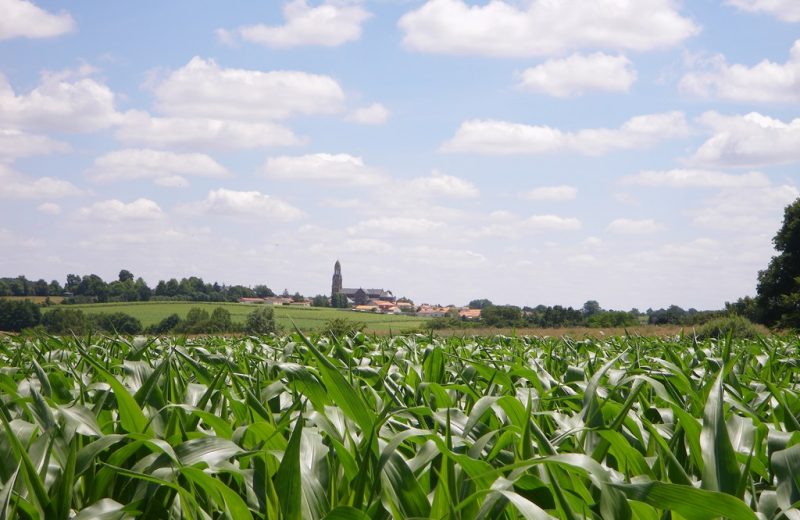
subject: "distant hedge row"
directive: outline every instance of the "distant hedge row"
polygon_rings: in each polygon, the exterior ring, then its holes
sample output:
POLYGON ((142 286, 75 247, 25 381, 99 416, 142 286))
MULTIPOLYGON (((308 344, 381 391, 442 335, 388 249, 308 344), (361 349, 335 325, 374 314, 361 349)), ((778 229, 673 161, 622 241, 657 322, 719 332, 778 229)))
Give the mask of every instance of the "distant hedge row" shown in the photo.
POLYGON ((84 334, 90 331, 97 331, 124 335, 149 334, 190 334, 243 332, 254 334, 265 334, 277 331, 272 307, 258 307, 248 315, 244 324, 234 323, 228 310, 218 306, 209 314, 205 309, 191 308, 184 319, 174 313, 158 323, 145 328, 138 319, 123 312, 107 313, 85 313, 81 310, 61 307, 42 313, 39 306, 29 301, 14 301, 0 300, 0 331, 17 332, 27 329, 40 328, 51 334, 84 334))

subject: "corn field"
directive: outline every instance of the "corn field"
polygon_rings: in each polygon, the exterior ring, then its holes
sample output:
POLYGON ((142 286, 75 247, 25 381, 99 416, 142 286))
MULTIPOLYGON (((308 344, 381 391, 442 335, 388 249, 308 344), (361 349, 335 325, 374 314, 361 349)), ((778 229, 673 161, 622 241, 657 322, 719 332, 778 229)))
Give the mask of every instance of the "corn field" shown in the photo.
POLYGON ((517 337, 437 338, 422 335, 385 338, 306 338, 297 334, 284 337, 161 339, 22 337, 0 338, 0 519, 169 518, 200 519, 590 519, 800 519, 800 403, 797 368, 800 341, 775 339, 697 343, 693 338, 656 339, 620 338, 581 341, 517 337))

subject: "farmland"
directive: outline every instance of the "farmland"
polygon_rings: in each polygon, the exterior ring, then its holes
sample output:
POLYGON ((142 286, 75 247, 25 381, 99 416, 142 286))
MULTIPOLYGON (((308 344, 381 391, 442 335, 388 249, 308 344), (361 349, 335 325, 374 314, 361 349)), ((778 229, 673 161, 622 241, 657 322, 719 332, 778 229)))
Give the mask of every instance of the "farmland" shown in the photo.
MULTIPOLYGON (((367 313, 357 313, 345 310, 326 308, 303 308, 284 306, 274 306, 276 323, 284 330, 293 330, 293 322, 302 330, 311 332, 320 331, 329 320, 339 318, 366 323, 366 332, 397 332, 417 328, 427 319, 400 315, 387 315, 367 313)), ((197 307, 211 312, 219 306, 229 311, 234 322, 243 323, 246 317, 258 305, 233 303, 181 302, 128 302, 124 303, 90 304, 84 305, 70 305, 66 308, 83 311, 85 313, 110 313, 123 312, 140 320, 145 327, 157 323, 174 312, 183 318, 191 308, 197 307)))
POLYGON ((215 518, 358 519, 421 518, 629 519, 796 518, 800 490, 800 436, 797 359, 800 341, 772 338, 753 341, 697 342, 690 337, 665 339, 617 338, 581 341, 500 336, 444 339, 421 336, 327 338, 295 335, 279 337, 165 339, 0 337, 0 481, 0 518, 215 518))

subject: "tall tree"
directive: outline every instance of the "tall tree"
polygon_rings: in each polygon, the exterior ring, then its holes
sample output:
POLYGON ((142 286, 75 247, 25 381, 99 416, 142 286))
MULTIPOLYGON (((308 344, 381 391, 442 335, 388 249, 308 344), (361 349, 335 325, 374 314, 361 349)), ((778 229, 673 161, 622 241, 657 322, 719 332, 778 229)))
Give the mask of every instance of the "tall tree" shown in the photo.
POLYGON ((760 314, 760 321, 769 326, 800 328, 800 197, 797 200, 785 208, 783 224, 773 239, 775 247, 779 254, 773 257, 766 269, 759 272, 756 303, 760 314))

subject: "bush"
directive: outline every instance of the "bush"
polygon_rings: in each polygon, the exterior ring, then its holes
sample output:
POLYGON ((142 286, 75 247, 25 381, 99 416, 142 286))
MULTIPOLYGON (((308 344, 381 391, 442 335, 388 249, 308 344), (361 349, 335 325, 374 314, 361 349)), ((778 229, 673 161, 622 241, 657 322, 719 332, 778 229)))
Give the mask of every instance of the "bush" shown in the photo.
POLYGON ((335 318, 327 321, 322 329, 329 335, 338 337, 349 336, 354 336, 365 329, 367 325, 363 322, 349 320, 345 318, 335 318))
POLYGON ((163 319, 157 324, 151 325, 147 330, 148 333, 157 335, 164 334, 171 332, 178 327, 181 322, 181 318, 175 313, 174 313, 163 319))
POLYGON ((744 317, 738 316, 728 316, 730 317, 721 318, 710 321, 699 328, 696 332, 697 339, 705 339, 716 338, 714 339, 726 338, 730 333, 734 339, 754 339, 763 335, 759 327, 744 317))
POLYGON ((277 327, 274 318, 274 312, 272 307, 263 306, 255 309, 247 315, 245 326, 245 332, 249 334, 268 334, 277 332, 277 327))
POLYGON ((0 331, 18 332, 26 328, 31 328, 37 326, 41 320, 41 312, 38 306, 28 300, 20 301, 14 301, 2 300, 0 303, 0 331))
POLYGON ((213 310, 211 316, 206 310, 195 307, 189 310, 185 319, 177 324, 174 328, 173 332, 184 334, 195 334, 210 333, 233 332, 240 330, 240 327, 233 323, 230 312, 222 307, 218 307, 213 310))
POLYGON ((89 315, 88 320, 98 329, 110 333, 131 335, 140 334, 143 329, 141 322, 134 317, 122 312, 105 314, 97 314, 89 315))
POLYGON ((41 321, 44 328, 48 333, 55 334, 74 334, 79 335, 85 333, 87 329, 87 322, 86 317, 82 311, 68 308, 57 308, 44 314, 41 321))
POLYGON ((620 327, 635 326, 639 324, 639 318, 629 312, 621 311, 601 311, 590 316, 587 320, 587 325, 590 327, 620 327))

